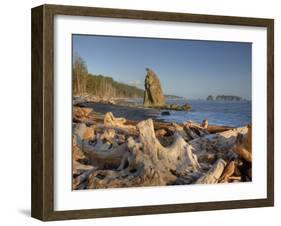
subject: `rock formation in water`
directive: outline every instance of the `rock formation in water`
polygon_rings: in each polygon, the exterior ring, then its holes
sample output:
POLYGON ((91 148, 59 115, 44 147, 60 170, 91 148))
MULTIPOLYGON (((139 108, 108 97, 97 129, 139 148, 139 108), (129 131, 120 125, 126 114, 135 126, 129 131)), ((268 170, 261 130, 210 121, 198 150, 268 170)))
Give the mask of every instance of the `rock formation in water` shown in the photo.
POLYGON ((206 99, 206 100, 211 101, 215 100, 218 101, 241 101, 246 100, 242 98, 242 97, 230 95, 219 95, 215 97, 211 95, 209 95, 206 99))
POLYGON ((144 106, 149 107, 157 107, 164 106, 165 104, 165 97, 163 93, 159 78, 157 76, 151 69, 147 68, 147 74, 145 80, 145 85, 144 102, 144 106))
POLYGON ((205 99, 209 101, 215 100, 213 99, 215 98, 211 95, 210 95, 205 99))
POLYGON ((223 101, 242 101, 243 99, 242 97, 230 95, 218 95, 216 98, 216 100, 223 101))

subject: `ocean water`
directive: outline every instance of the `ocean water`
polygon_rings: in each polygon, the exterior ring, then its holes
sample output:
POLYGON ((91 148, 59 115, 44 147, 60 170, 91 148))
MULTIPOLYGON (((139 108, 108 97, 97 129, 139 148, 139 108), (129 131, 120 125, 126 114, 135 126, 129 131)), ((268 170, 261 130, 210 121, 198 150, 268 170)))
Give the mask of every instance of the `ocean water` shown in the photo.
POLYGON ((166 102, 170 103, 183 104, 188 103, 192 106, 192 110, 188 112, 182 111, 170 111, 171 115, 165 116, 159 115, 158 118, 165 121, 170 122, 175 122, 182 123, 188 120, 191 120, 200 123, 205 119, 208 119, 209 124, 230 126, 239 127, 251 123, 251 101, 217 101, 195 100, 188 100, 181 99, 177 100, 169 100, 166 102))

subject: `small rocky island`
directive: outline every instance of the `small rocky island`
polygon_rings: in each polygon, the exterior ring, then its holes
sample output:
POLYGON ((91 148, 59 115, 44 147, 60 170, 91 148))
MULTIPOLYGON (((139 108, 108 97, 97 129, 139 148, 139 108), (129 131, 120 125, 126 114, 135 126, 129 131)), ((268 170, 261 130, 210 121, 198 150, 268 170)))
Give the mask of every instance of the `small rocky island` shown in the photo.
POLYGON ((164 110, 188 111, 191 110, 191 105, 187 104, 182 105, 174 104, 168 104, 166 103, 166 99, 161 86, 160 80, 156 74, 152 69, 146 68, 147 74, 145 78, 145 86, 144 99, 143 103, 144 107, 156 108, 164 110))
POLYGON ((242 97, 230 95, 218 95, 216 98, 217 101, 242 101, 243 99, 242 97))
POLYGON ((163 93, 159 78, 157 76, 151 69, 147 68, 147 74, 145 78, 145 88, 143 105, 146 107, 164 107, 166 103, 165 97, 163 93))
POLYGON ((208 101, 214 101, 212 100, 221 101, 242 101, 245 99, 243 98, 238 96, 228 95, 218 95, 215 97, 211 95, 210 95, 205 99, 208 101))
POLYGON ((214 100, 214 96, 210 95, 205 99, 208 101, 213 101, 214 100))

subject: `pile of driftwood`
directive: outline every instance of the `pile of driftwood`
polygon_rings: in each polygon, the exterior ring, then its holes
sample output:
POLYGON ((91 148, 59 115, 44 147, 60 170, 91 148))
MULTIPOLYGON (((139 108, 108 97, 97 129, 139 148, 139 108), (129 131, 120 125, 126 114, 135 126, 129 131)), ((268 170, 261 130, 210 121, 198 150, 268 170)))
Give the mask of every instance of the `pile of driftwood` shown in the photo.
POLYGON ((251 149, 251 125, 239 128, 234 128, 208 125, 208 121, 204 120, 201 125, 190 121, 183 124, 155 122, 151 119, 144 120, 139 123, 128 121, 124 118, 116 118, 110 111, 102 117, 98 116, 89 108, 74 107, 73 118, 73 189, 110 188, 117 187, 152 186, 186 184, 203 184, 226 183, 245 181, 251 181, 252 158, 251 149))

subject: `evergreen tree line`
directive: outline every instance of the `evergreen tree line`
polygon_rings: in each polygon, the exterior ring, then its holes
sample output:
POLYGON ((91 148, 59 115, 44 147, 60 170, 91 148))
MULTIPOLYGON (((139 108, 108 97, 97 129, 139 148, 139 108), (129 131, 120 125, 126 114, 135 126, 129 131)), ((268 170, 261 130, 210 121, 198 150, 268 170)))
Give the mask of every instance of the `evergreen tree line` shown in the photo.
POLYGON ((142 98, 144 94, 144 90, 125 84, 114 81, 113 78, 100 75, 95 75, 88 73, 87 66, 84 60, 79 56, 75 53, 73 61, 73 71, 72 69, 73 75, 73 91, 75 95, 87 94, 91 94, 102 98, 115 97, 121 97, 136 98, 140 97, 142 98))

